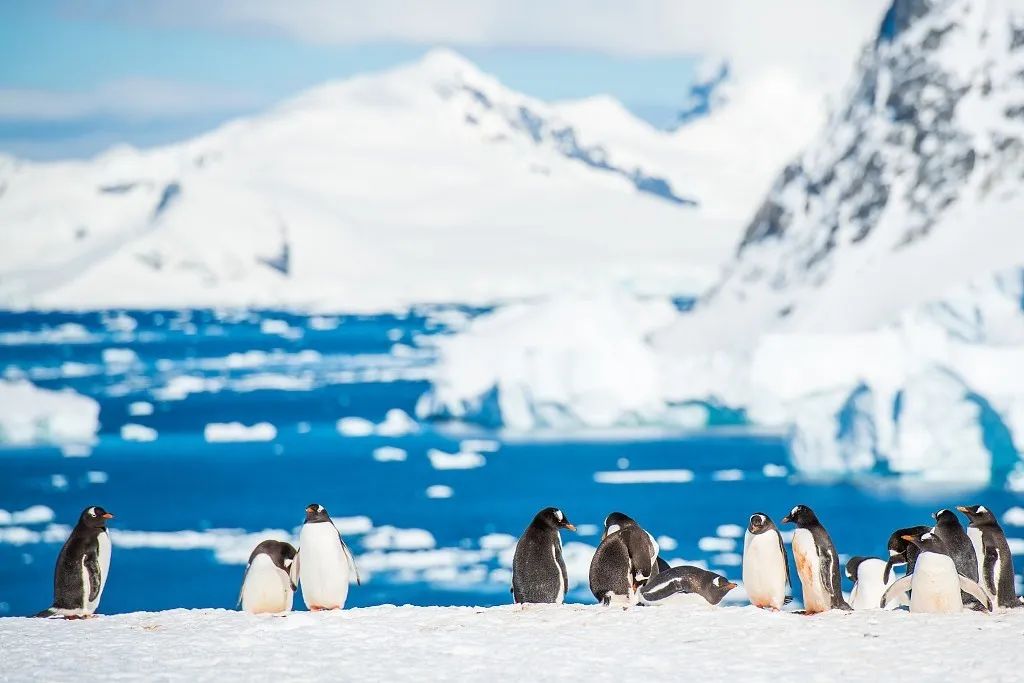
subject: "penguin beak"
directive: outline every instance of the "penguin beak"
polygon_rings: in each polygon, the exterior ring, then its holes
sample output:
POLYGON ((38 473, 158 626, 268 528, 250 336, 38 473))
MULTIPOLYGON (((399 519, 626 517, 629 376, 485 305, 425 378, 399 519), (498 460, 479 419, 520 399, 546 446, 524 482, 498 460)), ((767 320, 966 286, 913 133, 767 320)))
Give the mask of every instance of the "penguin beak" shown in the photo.
POLYGON ((902 539, 909 542, 912 542, 917 539, 914 536, 910 535, 905 535, 901 536, 902 539))
POLYGON ((110 519, 114 518, 114 515, 108 512, 103 515, 102 516, 103 519, 110 519))
POLYGON ((724 585, 727 590, 731 590, 737 587, 739 585, 733 582, 728 582, 724 585))
POLYGON ((567 530, 575 532, 577 530, 575 525, 571 523, 566 522, 563 526, 563 528, 567 529, 567 530))
POLYGON ((962 513, 967 513, 969 512, 966 506, 957 506, 957 510, 961 512, 962 513))
POLYGON ((781 523, 786 524, 792 523, 791 515, 787 515, 781 519, 781 523))

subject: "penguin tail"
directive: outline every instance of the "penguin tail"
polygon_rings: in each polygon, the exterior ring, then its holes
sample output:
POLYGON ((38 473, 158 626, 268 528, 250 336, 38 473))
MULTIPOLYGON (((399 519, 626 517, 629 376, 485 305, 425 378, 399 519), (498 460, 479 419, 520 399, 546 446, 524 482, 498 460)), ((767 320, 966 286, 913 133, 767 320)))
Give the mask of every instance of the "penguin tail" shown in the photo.
POLYGON ((46 618, 57 615, 57 613, 54 607, 51 606, 38 613, 32 616, 35 618, 46 618))

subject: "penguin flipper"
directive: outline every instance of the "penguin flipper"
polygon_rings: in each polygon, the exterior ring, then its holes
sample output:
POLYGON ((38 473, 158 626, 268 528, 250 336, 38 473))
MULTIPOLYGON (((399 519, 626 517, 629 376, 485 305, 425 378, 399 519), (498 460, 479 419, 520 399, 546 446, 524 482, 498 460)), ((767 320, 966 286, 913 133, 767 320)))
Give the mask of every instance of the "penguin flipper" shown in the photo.
POLYGON ((361 579, 355 563, 354 557, 351 551, 345 542, 344 539, 339 536, 345 554, 349 565, 355 575, 357 585, 361 585, 361 579))
POLYGON ((905 596, 912 586, 912 575, 908 574, 895 581, 885 592, 882 597, 880 603, 880 608, 885 608, 887 604, 902 595, 905 596))
POLYGON ((981 583, 991 597, 998 599, 998 587, 995 581, 995 572, 998 565, 998 552, 995 548, 990 546, 984 550, 983 572, 981 578, 981 583))
POLYGON ((291 588, 293 592, 297 590, 299 581, 299 566, 300 556, 297 551, 293 558, 291 566, 289 570, 289 580, 291 588))
POLYGON ((92 602, 98 598, 100 592, 101 580, 101 573, 99 565, 97 553, 89 552, 83 556, 83 566, 88 575, 89 583, 89 589, 88 602, 92 602))
POLYGON ((980 603, 986 607, 987 611, 992 611, 993 607, 993 603, 991 597, 987 595, 983 588, 977 583, 965 576, 959 575, 960 586, 962 591, 977 599, 980 603))
MULTIPOLYGON (((786 584, 792 591, 792 584, 790 574, 788 554, 786 550, 780 533, 776 530, 776 535, 778 539, 780 552, 782 556, 785 568, 786 578, 786 584)), ((793 597, 789 597, 787 600, 791 602, 793 597)), ((785 601, 784 604, 788 604, 785 601)))

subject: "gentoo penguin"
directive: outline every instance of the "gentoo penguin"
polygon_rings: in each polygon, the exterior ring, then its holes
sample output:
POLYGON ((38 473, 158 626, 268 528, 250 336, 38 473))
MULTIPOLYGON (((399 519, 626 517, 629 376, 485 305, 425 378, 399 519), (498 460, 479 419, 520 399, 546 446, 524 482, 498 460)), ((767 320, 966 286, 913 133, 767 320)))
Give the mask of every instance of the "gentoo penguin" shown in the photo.
POLYGON ((568 587, 568 576, 562 553, 560 529, 577 530, 560 509, 549 507, 538 512, 518 541, 513 559, 511 592, 515 603, 563 603, 568 587))
POLYGON ((295 548, 288 543, 274 540, 265 540, 256 546, 249 558, 243 580, 239 601, 243 610, 252 613, 269 613, 274 614, 287 612, 292 609, 293 597, 298 578, 294 561, 296 553, 295 548))
POLYGON ((906 535, 904 539, 916 545, 919 550, 914 572, 899 579, 886 590, 880 603, 882 608, 897 597, 905 597, 908 590, 911 594, 909 604, 911 612, 938 613, 957 613, 963 610, 962 592, 969 594, 988 609, 992 610, 992 601, 979 584, 958 573, 954 563, 942 541, 928 530, 921 535, 906 535))
POLYGON ((99 506, 90 506, 83 510, 76 525, 61 550, 56 563, 54 579, 54 597, 52 606, 36 615, 40 617, 61 616, 70 619, 91 617, 97 608, 107 580, 111 556, 111 542, 105 523, 114 516, 99 506))
POLYGON ((860 556, 856 556, 847 561, 846 570, 848 578, 855 582, 851 592, 849 603, 854 610, 873 609, 879 609, 881 599, 891 581, 886 582, 885 577, 886 562, 877 558, 860 556))
POLYGON ((781 536, 775 524, 766 514, 758 512, 751 515, 745 535, 742 570, 742 580, 751 603, 757 607, 778 610, 789 601, 787 595, 790 584, 788 557, 781 536))
POLYGON ((602 604, 613 604, 627 606, 636 604, 638 599, 638 589, 659 571, 657 560, 659 548, 653 537, 628 516, 622 513, 614 512, 606 517, 604 534, 592 560, 589 575, 591 591, 602 604))
POLYGON ((913 572, 918 552, 917 546, 904 540, 904 536, 909 535, 916 536, 931 530, 926 526, 915 526, 906 528, 898 529, 891 534, 887 545, 889 558, 884 571, 883 580, 888 586, 891 582, 891 571, 893 567, 906 565, 905 574, 909 575, 913 572))
POLYGON ((820 613, 834 608, 846 610, 851 609, 842 594, 840 568, 838 555, 830 536, 821 524, 813 511, 805 505, 797 505, 787 516, 782 519, 782 523, 791 523, 797 525, 792 542, 792 547, 798 574, 801 580, 803 591, 804 610, 806 614, 820 613))
POLYGON ((675 604, 717 605, 737 584, 720 575, 695 566, 677 566, 659 573, 650 579, 640 592, 640 600, 643 604, 652 605, 675 604))
POLYGON ((1015 592, 1013 559, 1004 533, 992 512, 982 505, 957 507, 969 520, 968 535, 975 549, 978 562, 980 583, 995 600, 997 606, 1007 608, 1022 606, 1015 592))
POLYGON ((295 560, 301 585, 304 602, 311 611, 317 611, 343 608, 348 595, 350 571, 356 575, 356 584, 360 583, 353 556, 324 507, 315 503, 307 506, 305 522, 300 532, 299 547, 295 560))

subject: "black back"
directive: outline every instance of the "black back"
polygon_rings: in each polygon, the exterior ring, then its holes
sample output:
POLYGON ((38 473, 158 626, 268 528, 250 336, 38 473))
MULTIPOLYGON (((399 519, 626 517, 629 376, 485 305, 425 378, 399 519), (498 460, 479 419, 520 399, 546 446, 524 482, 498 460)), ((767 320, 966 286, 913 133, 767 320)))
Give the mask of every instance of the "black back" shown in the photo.
POLYGON ((678 566, 666 570, 650 580, 641 592, 644 602, 658 602, 679 593, 692 593, 700 595, 713 605, 718 604, 737 584, 728 581, 726 577, 695 566, 678 566))
POLYGON ((940 539, 954 563, 959 574, 978 582, 978 563, 975 549, 967 533, 956 514, 946 508, 935 513, 936 526, 931 530, 934 535, 940 539))
POLYGON ((286 572, 291 568, 285 565, 285 560, 294 560, 297 551, 292 545, 286 542, 275 540, 265 540, 258 544, 252 552, 248 561, 248 565, 251 565, 253 561, 258 555, 263 554, 267 555, 273 561, 274 565, 286 572))
POLYGON ((550 507, 539 511, 518 541, 513 559, 511 592, 515 603, 552 603, 557 601, 559 593, 564 597, 568 592, 568 576, 562 553, 560 528, 576 529, 559 509, 550 507))
POLYGON ((981 531, 984 556, 982 560, 981 584, 995 596, 997 604, 1001 607, 1022 607, 1015 590, 1013 559, 1005 535, 994 514, 983 505, 959 506, 958 509, 970 519, 969 526, 981 531), (1000 566, 998 585, 995 581, 996 565, 1000 566))

